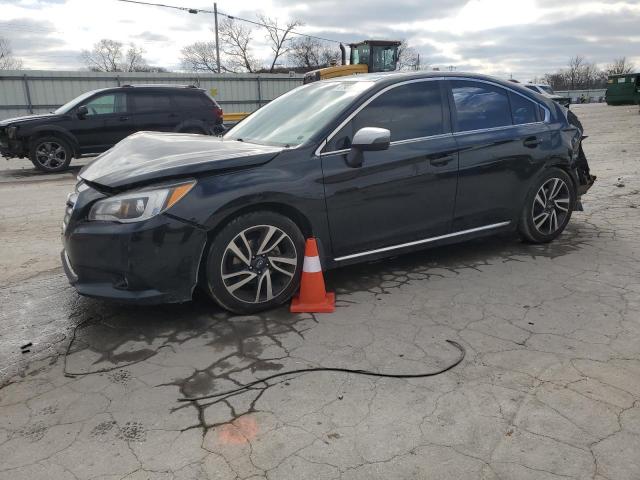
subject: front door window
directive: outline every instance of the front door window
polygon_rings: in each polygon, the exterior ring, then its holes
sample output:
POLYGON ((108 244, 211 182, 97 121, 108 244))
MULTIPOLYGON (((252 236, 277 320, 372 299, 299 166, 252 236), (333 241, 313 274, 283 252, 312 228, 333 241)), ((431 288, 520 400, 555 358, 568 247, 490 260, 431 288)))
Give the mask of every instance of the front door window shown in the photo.
POLYGON ((95 97, 86 104, 89 116, 110 114, 126 112, 126 97, 124 93, 111 93, 95 97))

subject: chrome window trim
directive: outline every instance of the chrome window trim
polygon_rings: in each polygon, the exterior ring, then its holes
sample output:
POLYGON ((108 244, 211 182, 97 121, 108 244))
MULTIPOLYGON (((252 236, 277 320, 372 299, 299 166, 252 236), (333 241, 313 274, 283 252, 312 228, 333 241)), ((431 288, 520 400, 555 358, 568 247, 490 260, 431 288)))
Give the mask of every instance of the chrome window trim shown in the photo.
POLYGON ((472 134, 504 130, 516 127, 519 127, 531 125, 537 125, 544 124, 544 122, 530 122, 528 123, 518 124, 487 128, 482 129, 468 130, 453 133, 454 136, 459 136, 468 134, 472 134))
POLYGON ((374 254, 417 245, 434 242, 440 240, 477 232, 487 230, 494 229, 509 225, 512 221, 505 221, 497 223, 483 226, 438 236, 401 244, 381 248, 335 258, 334 261, 338 262, 352 259, 374 254))
POLYGON ((444 134, 439 134, 428 136, 418 137, 391 142, 390 145, 398 145, 418 142, 428 140, 434 139, 451 137, 453 133, 442 133, 444 134))
MULTIPOLYGON (((432 81, 444 80, 445 77, 429 77, 427 78, 422 78, 403 81, 387 86, 369 98, 362 104, 334 129, 317 148, 314 153, 317 156, 321 156, 331 154, 337 154, 345 151, 349 152, 349 149, 345 149, 321 153, 321 151, 332 138, 350 121, 362 110, 370 103, 384 93, 392 89, 404 85, 432 81)), ((393 145, 396 142, 392 142, 393 145)))
POLYGON ((314 152, 314 155, 320 157, 330 155, 334 155, 347 153, 350 149, 344 149, 326 152, 320 152, 336 134, 363 109, 372 101, 384 93, 392 89, 402 85, 430 81, 453 81, 458 80, 478 82, 488 84, 509 91, 522 97, 543 109, 545 113, 544 119, 542 121, 488 128, 440 134, 430 136, 407 139, 391 142, 392 145, 415 142, 434 138, 471 133, 487 132, 519 126, 527 125, 544 124, 550 123, 550 110, 544 105, 535 101, 526 95, 501 84, 487 80, 470 77, 430 77, 428 78, 415 79, 397 83, 386 87, 368 99, 333 130, 320 144, 314 152))

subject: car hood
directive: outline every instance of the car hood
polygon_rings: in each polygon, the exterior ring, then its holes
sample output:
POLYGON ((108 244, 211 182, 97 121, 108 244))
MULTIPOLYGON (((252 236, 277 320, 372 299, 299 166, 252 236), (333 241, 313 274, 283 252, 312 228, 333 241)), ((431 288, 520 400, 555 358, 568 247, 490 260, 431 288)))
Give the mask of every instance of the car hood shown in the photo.
POLYGON ((79 176, 85 180, 109 188, 117 189, 134 184, 146 183, 167 178, 194 175, 198 173, 233 170, 263 164, 274 158, 284 148, 266 146, 202 135, 152 132, 139 132, 126 138, 82 169, 79 176))
POLYGON ((45 122, 58 119, 64 117, 64 115, 59 115, 51 113, 52 114, 39 114, 31 115, 0 120, 0 127, 10 126, 14 124, 38 121, 43 121, 45 122))

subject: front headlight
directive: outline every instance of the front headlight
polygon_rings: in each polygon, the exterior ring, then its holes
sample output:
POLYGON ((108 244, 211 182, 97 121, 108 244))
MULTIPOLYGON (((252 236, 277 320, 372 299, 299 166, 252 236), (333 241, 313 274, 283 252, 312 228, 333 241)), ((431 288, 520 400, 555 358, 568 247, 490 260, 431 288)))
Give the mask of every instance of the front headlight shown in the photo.
POLYGON ((92 207, 88 217, 89 221, 113 221, 123 223, 128 223, 142 221, 157 215, 170 208, 186 195, 197 182, 193 180, 188 182, 166 186, 161 188, 155 187, 117 195, 96 202, 92 207))

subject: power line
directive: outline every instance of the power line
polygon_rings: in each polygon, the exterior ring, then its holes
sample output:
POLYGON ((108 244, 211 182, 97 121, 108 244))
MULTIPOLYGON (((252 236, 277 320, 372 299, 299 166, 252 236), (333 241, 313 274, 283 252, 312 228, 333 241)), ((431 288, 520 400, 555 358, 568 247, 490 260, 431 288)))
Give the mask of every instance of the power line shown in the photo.
MULTIPOLYGON (((221 12, 218 9, 217 14, 225 17, 231 20, 237 20, 255 25, 296 35, 339 44, 342 43, 341 41, 299 32, 269 25, 256 21, 234 16, 221 12)), ((200 13, 215 14, 217 13, 210 10, 185 7, 156 3, 146 2, 135 0, 117 0, 121 2, 135 4, 173 9, 183 11, 194 14, 200 13)))

